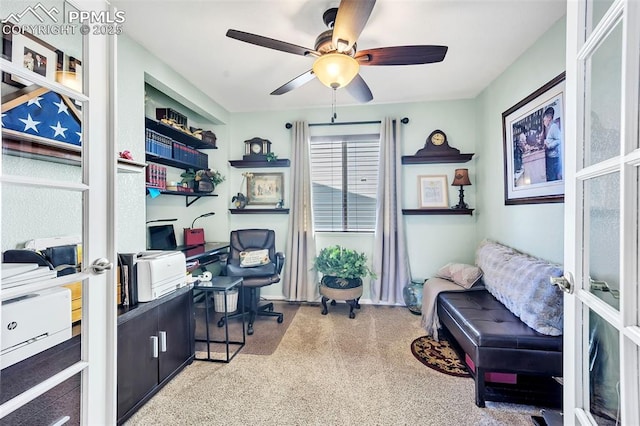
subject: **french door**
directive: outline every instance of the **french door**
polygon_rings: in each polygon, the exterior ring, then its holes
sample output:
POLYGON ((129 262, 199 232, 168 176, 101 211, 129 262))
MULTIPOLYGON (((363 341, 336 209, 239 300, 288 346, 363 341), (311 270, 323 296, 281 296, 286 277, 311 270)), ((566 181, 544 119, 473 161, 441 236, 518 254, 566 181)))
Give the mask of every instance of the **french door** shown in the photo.
POLYGON ((573 293, 565 296, 564 399, 564 424, 621 424, 640 425, 640 382, 639 199, 640 154, 639 135, 640 27, 640 2, 633 0, 599 0, 579 1, 569 0, 567 12, 567 94, 566 163, 567 174, 565 204, 565 278, 573 282, 573 293))
MULTIPOLYGON (((2 347, 0 379, 0 424, 115 424, 116 301, 115 290, 114 207, 114 180, 116 161, 111 131, 113 72, 113 38, 107 35, 90 33, 69 19, 81 10, 107 10, 103 1, 42 0, 33 2, 0 0, 3 28, 2 59, 2 156, 0 161, 1 247, 4 255, 11 251, 11 263, 19 263, 26 254, 15 250, 25 247, 43 252, 52 246, 65 256, 57 271, 26 270, 19 273, 5 265, 2 271, 2 347), (35 273, 42 274, 38 279, 21 279, 35 273)), ((48 253, 47 259, 55 265, 55 254, 48 253)))

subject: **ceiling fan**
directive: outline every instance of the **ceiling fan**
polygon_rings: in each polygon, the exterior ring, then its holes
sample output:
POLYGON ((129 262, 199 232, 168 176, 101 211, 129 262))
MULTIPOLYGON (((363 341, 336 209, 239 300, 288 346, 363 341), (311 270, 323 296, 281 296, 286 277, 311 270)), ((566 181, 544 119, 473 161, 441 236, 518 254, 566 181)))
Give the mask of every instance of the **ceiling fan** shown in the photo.
POLYGON ((430 45, 414 45, 376 48, 358 51, 356 41, 366 24, 375 4, 375 0, 341 0, 338 8, 328 9, 323 15, 323 20, 329 29, 321 33, 316 39, 314 49, 304 47, 258 35, 232 29, 227 30, 227 37, 264 47, 289 53, 316 58, 312 69, 296 77, 272 92, 271 95, 281 95, 301 86, 317 77, 323 84, 334 89, 345 87, 350 94, 360 102, 370 102, 373 98, 371 91, 359 73, 359 66, 384 65, 408 65, 434 63, 443 61, 448 49, 448 46, 430 45))

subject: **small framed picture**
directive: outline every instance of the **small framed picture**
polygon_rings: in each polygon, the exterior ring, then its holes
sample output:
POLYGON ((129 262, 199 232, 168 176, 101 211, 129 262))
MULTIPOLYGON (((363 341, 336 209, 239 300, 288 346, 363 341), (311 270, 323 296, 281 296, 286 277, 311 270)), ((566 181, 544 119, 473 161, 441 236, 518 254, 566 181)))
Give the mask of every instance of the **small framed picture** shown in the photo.
MULTIPOLYGON (((49 80, 55 80, 58 62, 58 52, 55 48, 32 35, 25 32, 11 35, 11 61, 15 64, 23 67, 34 73, 39 75, 49 80)), ((32 83, 16 76, 11 75, 11 81, 27 86, 32 83)))
POLYGON ((447 177, 446 175, 418 175, 419 204, 418 208, 449 208, 447 177))
POLYGON ((254 173, 247 178, 247 204, 260 205, 275 205, 284 199, 284 173, 254 173))

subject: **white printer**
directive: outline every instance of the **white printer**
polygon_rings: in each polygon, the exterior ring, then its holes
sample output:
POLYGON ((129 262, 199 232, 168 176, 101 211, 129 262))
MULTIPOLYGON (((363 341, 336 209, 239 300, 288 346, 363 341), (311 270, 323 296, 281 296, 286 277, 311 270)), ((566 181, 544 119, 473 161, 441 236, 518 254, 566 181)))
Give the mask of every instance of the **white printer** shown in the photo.
POLYGON ((137 260, 137 276, 138 298, 139 302, 148 302, 167 294, 186 285, 186 263, 185 256, 182 252, 174 251, 149 251, 143 253, 137 260))
POLYGON ((31 293, 12 299, 2 301, 1 319, 2 323, 1 339, 0 368, 3 369, 64 341, 72 337, 71 326, 71 291, 67 288, 57 287, 31 293))

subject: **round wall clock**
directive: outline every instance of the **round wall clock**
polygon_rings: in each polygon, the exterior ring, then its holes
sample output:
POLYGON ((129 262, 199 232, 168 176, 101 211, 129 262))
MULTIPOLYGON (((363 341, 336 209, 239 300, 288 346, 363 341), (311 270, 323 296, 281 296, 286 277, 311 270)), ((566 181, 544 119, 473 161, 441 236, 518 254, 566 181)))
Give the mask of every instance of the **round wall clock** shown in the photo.
POLYGON ((429 136, 427 140, 427 141, 435 146, 440 146, 446 143, 448 143, 446 134, 443 131, 439 130, 434 130, 429 136))

